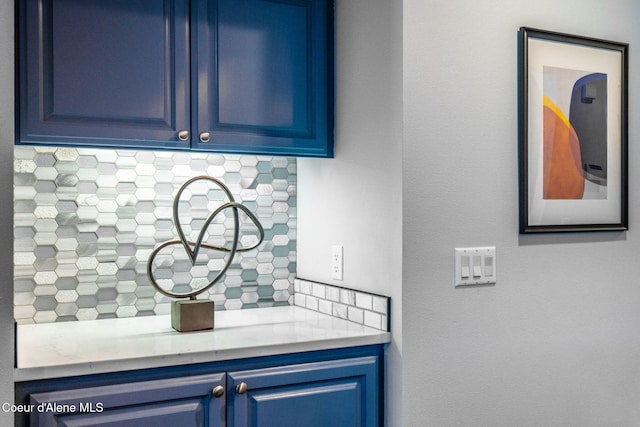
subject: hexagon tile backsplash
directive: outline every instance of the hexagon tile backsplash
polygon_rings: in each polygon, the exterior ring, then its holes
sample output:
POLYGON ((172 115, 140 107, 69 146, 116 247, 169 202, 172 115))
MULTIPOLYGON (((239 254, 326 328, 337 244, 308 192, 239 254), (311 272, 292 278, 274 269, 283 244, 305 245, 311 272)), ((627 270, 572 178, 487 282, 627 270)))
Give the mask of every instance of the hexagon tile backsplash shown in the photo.
MULTIPOLYGON (((235 199, 249 208, 259 219, 265 230, 265 240, 257 250, 237 254, 222 281, 199 297, 215 300, 216 309, 238 309, 292 304, 296 266, 296 158, 249 156, 234 156, 200 153, 36 147, 15 147, 14 172, 14 315, 18 323, 37 323, 160 314, 169 314, 169 299, 155 290, 146 276, 147 259, 154 247, 164 241, 177 238, 172 211, 174 195, 185 180, 200 175, 209 175, 221 179, 230 189, 235 199)), ((172 277, 176 283, 200 286, 215 275, 217 266, 223 264, 219 254, 210 254, 193 267, 178 255, 162 263, 158 272, 172 277)), ((187 236, 195 236, 220 192, 204 190, 183 196, 180 206, 180 218, 185 225, 187 236)), ((232 235, 228 220, 222 219, 211 224, 211 240, 220 235, 232 235)), ((252 239, 250 229, 243 238, 252 239)))

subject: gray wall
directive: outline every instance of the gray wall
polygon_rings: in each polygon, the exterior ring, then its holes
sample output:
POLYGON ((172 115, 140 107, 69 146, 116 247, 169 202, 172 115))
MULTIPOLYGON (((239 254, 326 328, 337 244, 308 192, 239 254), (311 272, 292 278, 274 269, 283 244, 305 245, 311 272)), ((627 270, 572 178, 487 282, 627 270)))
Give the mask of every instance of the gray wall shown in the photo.
POLYGON ((391 297, 391 319, 393 342, 387 352, 386 415, 390 425, 399 425, 401 405, 402 291, 401 167, 402 83, 401 65, 402 57, 402 2, 398 0, 336 0, 336 157, 332 159, 298 159, 298 276, 302 278, 376 293, 391 297), (344 245, 344 281, 336 281, 331 278, 331 245, 344 245))
POLYGON ((405 425, 455 426, 640 426, 640 288, 639 284, 640 232, 640 197, 637 167, 640 163, 640 152, 636 150, 639 90, 637 47, 640 43, 640 3, 634 0, 444 1, 404 0, 403 271, 403 365, 405 425), (517 30, 521 25, 630 43, 629 162, 630 232, 624 233, 518 236, 517 140, 517 30), (455 247, 497 245, 498 283, 492 287, 453 289, 453 252, 455 247))
MULTIPOLYGON (((0 259, 0 323, 0 381, 0 404, 7 402, 13 402, 13 376, 14 354, 13 315, 13 261, 12 257, 13 215, 12 197, 13 173, 14 95, 13 88, 14 64, 13 57, 14 35, 13 2, 1 0, 0 5, 0 135, 0 198, 6 202, 0 204, 0 253, 4 254, 0 259)), ((12 425, 14 415, 0 411, 0 425, 12 425)))

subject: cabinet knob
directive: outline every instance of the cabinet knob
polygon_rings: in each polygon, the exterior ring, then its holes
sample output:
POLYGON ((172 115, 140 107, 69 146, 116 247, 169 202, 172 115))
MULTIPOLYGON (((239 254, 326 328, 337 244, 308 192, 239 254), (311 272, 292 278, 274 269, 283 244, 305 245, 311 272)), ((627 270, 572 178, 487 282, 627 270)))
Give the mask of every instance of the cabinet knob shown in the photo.
POLYGON ((244 394, 246 393, 248 389, 248 385, 246 383, 242 382, 236 386, 236 390, 237 394, 244 394))
POLYGON ((206 143, 210 141, 210 138, 211 136, 209 132, 201 132, 199 136, 201 142, 206 143))
POLYGON ((225 391, 223 386, 219 385, 214 388, 213 387, 212 393, 215 398, 219 398, 223 396, 225 391))
POLYGON ((178 132, 178 139, 181 141, 187 141, 189 138, 189 131, 187 130, 182 130, 178 132))

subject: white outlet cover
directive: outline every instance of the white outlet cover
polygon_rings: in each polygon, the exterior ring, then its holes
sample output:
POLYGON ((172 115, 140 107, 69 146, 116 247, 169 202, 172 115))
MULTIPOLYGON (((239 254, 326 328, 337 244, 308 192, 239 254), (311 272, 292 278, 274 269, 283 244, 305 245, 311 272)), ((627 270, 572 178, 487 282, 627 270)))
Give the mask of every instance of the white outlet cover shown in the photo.
POLYGON ((332 248, 331 271, 331 275, 332 279, 337 280, 343 280, 343 247, 339 245, 333 245, 332 248))

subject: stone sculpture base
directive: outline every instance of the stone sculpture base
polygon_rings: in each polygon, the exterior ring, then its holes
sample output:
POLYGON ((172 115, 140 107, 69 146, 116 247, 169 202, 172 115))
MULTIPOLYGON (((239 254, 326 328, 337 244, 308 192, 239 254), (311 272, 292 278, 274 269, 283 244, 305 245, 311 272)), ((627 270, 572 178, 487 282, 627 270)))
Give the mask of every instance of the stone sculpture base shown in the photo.
POLYGON ((214 302, 209 300, 173 300, 171 306, 171 322, 173 329, 180 332, 184 332, 214 329, 214 302))

